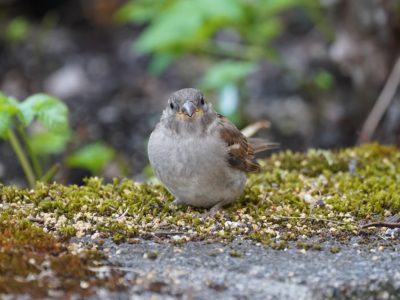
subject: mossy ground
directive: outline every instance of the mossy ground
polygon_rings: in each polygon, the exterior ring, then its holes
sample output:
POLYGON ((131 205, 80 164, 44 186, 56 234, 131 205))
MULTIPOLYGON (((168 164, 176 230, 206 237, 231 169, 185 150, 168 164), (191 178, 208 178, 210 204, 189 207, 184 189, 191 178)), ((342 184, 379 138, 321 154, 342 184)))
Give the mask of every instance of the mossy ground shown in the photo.
POLYGON ((64 243, 27 221, 17 221, 4 218, 0 221, 0 296, 6 294, 25 294, 33 298, 42 299, 48 297, 60 297, 67 298, 71 295, 88 295, 101 286, 110 290, 123 289, 124 287, 120 281, 120 274, 114 271, 101 278, 94 272, 95 268, 105 262, 101 252, 85 250, 75 254, 68 248, 68 244, 64 243))
MULTIPOLYGON (((89 178, 84 186, 65 186, 58 184, 39 184, 35 190, 21 189, 9 186, 0 186, 0 218, 1 222, 0 239, 0 274, 7 274, 0 277, 0 294, 8 291, 9 280, 17 281, 28 276, 42 272, 43 261, 50 259, 53 273, 57 274, 57 261, 72 259, 83 271, 71 276, 73 282, 89 282, 89 286, 95 282, 90 272, 91 262, 89 254, 72 250, 65 242, 61 243, 60 239, 89 236, 92 243, 86 243, 93 251, 101 247, 101 238, 111 237, 115 242, 136 242, 135 238, 164 239, 178 245, 189 240, 209 239, 215 241, 228 241, 238 236, 254 240, 277 249, 286 249, 288 240, 297 240, 296 247, 301 249, 320 250, 319 242, 304 243, 304 237, 317 237, 322 240, 329 236, 342 241, 360 234, 359 223, 397 214, 400 208, 400 150, 393 147, 372 144, 338 151, 311 150, 306 153, 281 152, 261 161, 263 172, 251 175, 242 197, 210 218, 202 219, 203 210, 171 205, 172 198, 162 186, 154 184, 140 184, 124 178, 105 185, 100 178, 89 178), (16 263, 9 264, 14 256, 16 263), (23 235, 18 228, 23 228, 23 235)), ((79 284, 74 290, 83 290, 79 284)))

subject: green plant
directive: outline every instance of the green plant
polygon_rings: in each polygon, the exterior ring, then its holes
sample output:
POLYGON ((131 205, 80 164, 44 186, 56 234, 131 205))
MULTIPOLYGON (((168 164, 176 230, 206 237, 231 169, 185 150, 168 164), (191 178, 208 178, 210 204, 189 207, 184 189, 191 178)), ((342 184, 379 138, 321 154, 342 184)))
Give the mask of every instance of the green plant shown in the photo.
POLYGON ((59 137, 62 141, 63 147, 69 141, 71 134, 68 122, 68 108, 63 102, 56 98, 45 94, 36 94, 29 97, 21 102, 12 97, 8 97, 0 92, 0 138, 9 142, 19 161, 30 186, 34 188, 36 180, 45 181, 50 180, 55 174, 58 168, 56 164, 45 171, 43 170, 39 160, 38 154, 33 147, 28 134, 27 129, 33 122, 38 121, 49 134, 59 137))
MULTIPOLYGON (((59 163, 51 165, 47 170, 43 170, 45 165, 42 161, 48 161, 49 155, 59 154, 64 152, 68 144, 72 139, 73 133, 69 125, 68 118, 69 111, 66 105, 62 101, 55 97, 45 94, 36 94, 29 97, 23 101, 19 101, 13 97, 9 97, 0 92, 0 138, 9 142, 23 170, 30 187, 34 187, 37 181, 47 182, 54 177, 59 168, 59 163)), ((96 175, 100 173, 102 169, 110 160, 114 158, 115 154, 113 149, 100 143, 95 143, 87 145, 68 156, 65 161, 66 165, 70 167, 79 167, 87 169, 96 175)))

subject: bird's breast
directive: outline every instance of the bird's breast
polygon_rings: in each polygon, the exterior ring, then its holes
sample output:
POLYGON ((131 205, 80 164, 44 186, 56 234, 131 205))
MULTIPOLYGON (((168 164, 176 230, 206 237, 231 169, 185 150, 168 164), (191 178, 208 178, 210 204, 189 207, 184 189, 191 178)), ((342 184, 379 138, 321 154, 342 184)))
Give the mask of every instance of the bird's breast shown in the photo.
POLYGON ((219 175, 224 169, 226 153, 226 149, 220 140, 213 136, 202 135, 170 135, 159 131, 161 132, 154 132, 151 137, 149 143, 149 157, 154 169, 162 181, 189 181, 197 180, 197 182, 202 181, 202 177, 213 177, 219 175))
POLYGON ((153 132, 149 142, 149 155, 150 161, 157 176, 173 194, 185 202, 192 205, 206 207, 213 205, 214 202, 218 202, 222 198, 233 198, 238 196, 244 187, 246 177, 244 173, 229 167, 226 161, 227 149, 222 140, 212 135, 204 136, 173 136, 160 132, 153 132))

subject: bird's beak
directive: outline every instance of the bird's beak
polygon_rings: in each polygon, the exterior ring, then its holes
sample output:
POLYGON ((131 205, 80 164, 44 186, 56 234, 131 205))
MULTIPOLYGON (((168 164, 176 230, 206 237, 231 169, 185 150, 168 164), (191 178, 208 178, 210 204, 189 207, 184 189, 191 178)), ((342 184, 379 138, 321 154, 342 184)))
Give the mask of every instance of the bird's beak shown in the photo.
POLYGON ((196 111, 196 107, 195 106, 191 101, 188 101, 184 103, 181 110, 182 110, 183 113, 190 117, 192 117, 195 111, 196 111))

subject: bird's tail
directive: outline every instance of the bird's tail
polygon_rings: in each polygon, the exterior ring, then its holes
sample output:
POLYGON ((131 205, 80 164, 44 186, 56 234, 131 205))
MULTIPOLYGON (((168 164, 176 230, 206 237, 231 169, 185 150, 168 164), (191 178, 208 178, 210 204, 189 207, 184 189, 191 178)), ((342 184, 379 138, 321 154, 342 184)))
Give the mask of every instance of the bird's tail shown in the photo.
POLYGON ((277 148, 279 147, 279 144, 277 143, 268 142, 267 140, 259 138, 248 138, 248 141, 253 148, 254 149, 254 153, 258 153, 264 151, 277 148))

